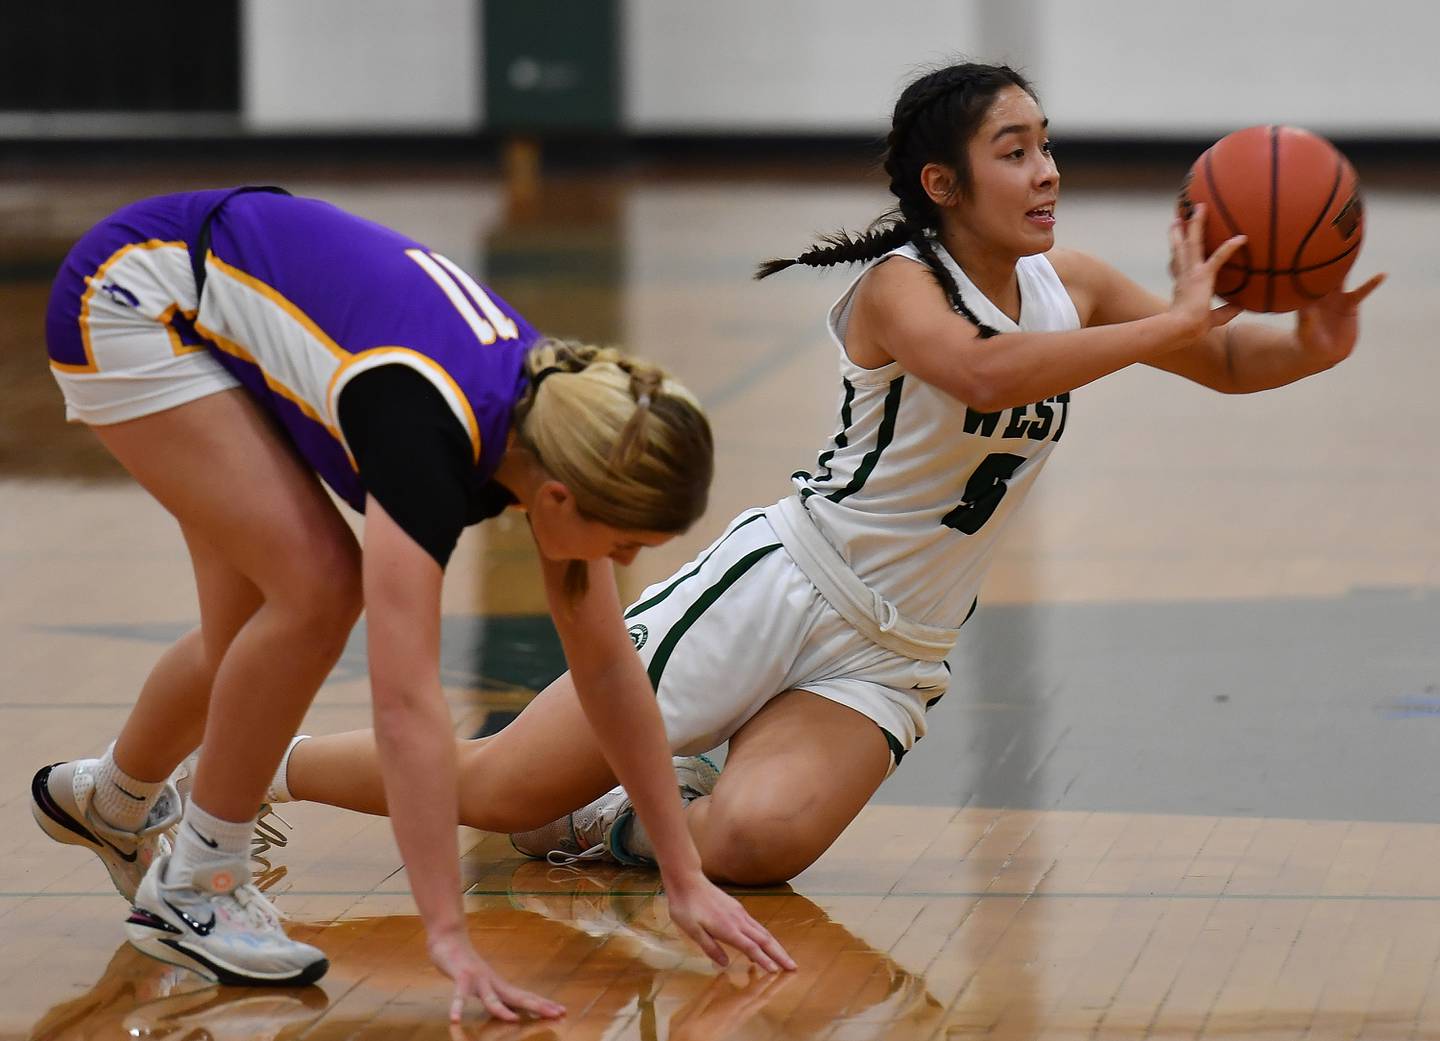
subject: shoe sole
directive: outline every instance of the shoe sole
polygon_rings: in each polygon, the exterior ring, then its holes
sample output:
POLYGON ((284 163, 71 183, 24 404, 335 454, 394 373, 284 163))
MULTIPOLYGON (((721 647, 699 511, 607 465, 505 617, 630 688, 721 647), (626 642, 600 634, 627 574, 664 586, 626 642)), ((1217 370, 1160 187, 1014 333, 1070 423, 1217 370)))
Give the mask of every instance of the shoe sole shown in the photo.
POLYGON ((112 867, 112 858, 127 864, 135 863, 108 846, 80 821, 59 805, 49 790, 48 783, 51 772, 64 763, 56 763, 38 770, 32 780, 31 805, 32 815, 40 829, 55 842, 86 848, 99 857, 117 892, 128 901, 134 900, 135 888, 127 890, 116 875, 116 869, 112 867))
POLYGON ((207 954, 186 942, 182 934, 163 920, 137 906, 124 925, 128 942, 143 954, 162 962, 191 970, 210 982, 233 986, 264 987, 268 986, 283 987, 305 986, 318 981, 329 969, 328 959, 322 958, 297 971, 286 973, 259 973, 241 970, 207 954))

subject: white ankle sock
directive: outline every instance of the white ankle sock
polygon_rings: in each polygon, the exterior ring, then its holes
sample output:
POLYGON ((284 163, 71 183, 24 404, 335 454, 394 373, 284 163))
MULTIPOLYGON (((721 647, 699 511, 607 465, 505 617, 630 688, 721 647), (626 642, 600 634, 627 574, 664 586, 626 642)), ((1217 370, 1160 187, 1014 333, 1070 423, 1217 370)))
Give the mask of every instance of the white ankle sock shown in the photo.
POLYGON ((134 832, 139 830, 156 798, 165 785, 165 781, 144 782, 132 777, 119 768, 113 758, 113 742, 101 758, 94 771, 95 786, 91 805, 103 821, 118 829, 134 832))
POLYGON ((289 790, 287 777, 290 759, 296 747, 302 742, 309 739, 310 735, 297 735, 290 742, 269 787, 266 792, 264 801, 273 804, 284 803, 293 801, 293 797, 289 790))
POLYGON ((248 879, 248 857, 255 821, 235 822, 226 821, 209 814, 192 801, 186 808, 177 832, 165 880, 169 882, 186 882, 197 873, 207 872, 223 866, 242 865, 248 879))

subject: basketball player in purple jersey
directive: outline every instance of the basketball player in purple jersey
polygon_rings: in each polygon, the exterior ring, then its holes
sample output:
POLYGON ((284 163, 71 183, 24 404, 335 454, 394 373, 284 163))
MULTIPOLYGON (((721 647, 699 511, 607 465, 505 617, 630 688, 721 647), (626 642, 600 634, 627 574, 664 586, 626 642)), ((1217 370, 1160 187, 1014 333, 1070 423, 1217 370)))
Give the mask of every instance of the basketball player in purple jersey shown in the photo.
POLYGON ((549 341, 451 261, 407 237, 324 204, 264 187, 167 195, 129 205, 90 231, 69 254, 55 283, 46 324, 50 358, 72 421, 85 423, 179 523, 194 565, 202 622, 161 657, 117 739, 99 758, 57 763, 36 773, 31 794, 36 821, 56 840, 93 849, 134 907, 126 932, 140 950, 227 984, 298 984, 317 980, 328 967, 322 952, 286 937, 276 912, 249 880, 248 842, 265 787, 363 607, 386 795, 435 964, 455 981, 454 1018, 472 994, 500 1019, 561 1015, 562 1007, 508 984, 470 946, 459 897, 455 744, 439 680, 440 595, 444 568, 463 528, 512 506, 526 511, 540 555, 548 600, 588 719, 655 836, 674 919, 721 965, 727 942, 767 970, 794 965, 765 929, 704 878, 682 811, 654 692, 626 633, 611 566, 686 529, 703 513, 713 466, 710 429, 693 396, 659 370, 613 351, 549 341), (192 794, 184 809, 167 777, 204 739, 192 794), (320 483, 366 515, 362 550, 320 483))

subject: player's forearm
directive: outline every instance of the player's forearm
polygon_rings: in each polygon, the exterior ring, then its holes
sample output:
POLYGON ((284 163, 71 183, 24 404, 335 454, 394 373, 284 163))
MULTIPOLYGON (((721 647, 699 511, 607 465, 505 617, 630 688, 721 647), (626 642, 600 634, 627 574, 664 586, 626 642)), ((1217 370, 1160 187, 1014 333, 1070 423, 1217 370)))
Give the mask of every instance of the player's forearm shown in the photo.
POLYGON ((965 359, 956 375, 960 377, 953 386, 939 384, 967 405, 985 413, 1026 404, 1068 392, 1135 363, 1150 360, 1192 342, 1197 334, 1193 326, 1168 313, 1132 321, 1065 332, 1013 333, 967 344, 965 359))
POLYGON ((663 876, 676 877, 676 873, 700 871, 700 859, 684 819, 668 742, 654 692, 639 658, 628 649, 607 667, 572 673, 581 705, 611 768, 626 791, 652 843, 663 876))
POLYGON ((375 690, 376 736, 393 830, 408 873, 412 892, 430 938, 463 931, 457 844, 458 811, 455 743, 448 711, 437 683, 432 690, 375 690))
POLYGON ((1234 394, 1252 393, 1280 387, 1333 367, 1336 362, 1306 350, 1295 330, 1276 328, 1255 323, 1234 323, 1217 332, 1218 346, 1228 383, 1217 388, 1234 394))

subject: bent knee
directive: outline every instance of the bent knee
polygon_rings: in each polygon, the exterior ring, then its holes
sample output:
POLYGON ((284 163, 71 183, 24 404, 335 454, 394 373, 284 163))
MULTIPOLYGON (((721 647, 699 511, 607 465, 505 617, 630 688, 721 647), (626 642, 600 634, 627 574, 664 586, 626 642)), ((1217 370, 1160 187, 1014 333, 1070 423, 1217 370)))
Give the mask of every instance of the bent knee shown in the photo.
POLYGON ((773 885, 788 882, 812 864, 829 846, 832 837, 804 826, 802 813, 776 807, 752 807, 734 811, 717 813, 713 811, 707 816, 701 851, 705 874, 715 881, 748 886, 773 885))
POLYGON ((337 540, 309 548, 308 552, 299 555, 267 591, 267 600, 294 616, 295 624, 318 637, 330 637, 343 643, 359 617, 363 607, 362 574, 358 547, 354 543, 337 540))

